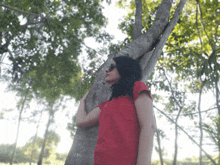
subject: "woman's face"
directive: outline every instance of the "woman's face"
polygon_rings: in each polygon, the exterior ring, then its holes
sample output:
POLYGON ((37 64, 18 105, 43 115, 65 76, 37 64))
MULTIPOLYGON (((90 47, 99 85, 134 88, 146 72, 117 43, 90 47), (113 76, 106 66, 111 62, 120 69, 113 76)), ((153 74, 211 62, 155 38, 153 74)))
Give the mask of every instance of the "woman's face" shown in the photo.
POLYGON ((118 72, 117 68, 115 67, 116 65, 115 61, 112 61, 110 66, 106 69, 105 68, 106 73, 105 80, 106 82, 112 85, 118 82, 118 81, 121 77, 119 73, 118 72))

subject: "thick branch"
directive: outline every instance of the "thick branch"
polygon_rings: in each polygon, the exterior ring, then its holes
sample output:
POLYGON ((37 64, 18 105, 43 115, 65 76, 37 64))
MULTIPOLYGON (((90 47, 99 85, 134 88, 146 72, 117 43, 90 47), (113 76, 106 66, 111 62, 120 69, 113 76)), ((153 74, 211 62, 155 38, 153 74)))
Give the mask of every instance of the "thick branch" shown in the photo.
POLYGON ((115 55, 118 56, 129 56, 135 59, 136 59, 145 53, 149 51, 152 45, 161 35, 168 23, 169 22, 170 10, 172 4, 172 0, 163 0, 157 11, 156 17, 155 21, 147 32, 132 42, 126 45, 124 49, 123 49, 115 55))
POLYGON ((186 2, 186 0, 181 0, 178 5, 172 18, 170 22, 166 28, 159 42, 156 46, 152 55, 149 61, 145 65, 145 69, 144 67, 143 73, 148 73, 145 75, 143 75, 143 81, 146 81, 150 76, 152 72, 150 71, 155 67, 156 63, 158 60, 162 52, 162 50, 168 38, 175 26, 177 22, 178 21, 183 8, 186 2))
POLYGON ((135 20, 133 32, 133 40, 134 40, 141 36, 142 32, 141 34, 142 26, 142 4, 141 0, 135 0, 136 7, 135 14, 135 20))

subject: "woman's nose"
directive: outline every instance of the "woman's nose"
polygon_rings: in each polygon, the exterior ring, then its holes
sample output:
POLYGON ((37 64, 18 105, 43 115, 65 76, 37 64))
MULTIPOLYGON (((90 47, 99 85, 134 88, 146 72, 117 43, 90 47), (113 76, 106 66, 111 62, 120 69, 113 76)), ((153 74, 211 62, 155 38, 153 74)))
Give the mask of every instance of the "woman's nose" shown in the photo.
POLYGON ((109 72, 108 68, 106 68, 105 71, 106 73, 109 72))

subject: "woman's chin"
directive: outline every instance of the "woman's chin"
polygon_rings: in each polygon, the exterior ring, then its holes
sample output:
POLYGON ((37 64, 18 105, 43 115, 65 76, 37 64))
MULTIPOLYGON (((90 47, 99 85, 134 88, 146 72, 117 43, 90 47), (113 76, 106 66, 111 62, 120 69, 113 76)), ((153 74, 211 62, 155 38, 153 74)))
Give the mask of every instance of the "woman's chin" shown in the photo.
POLYGON ((110 80, 107 79, 109 78, 105 78, 105 82, 112 85, 113 84, 115 84, 110 80))

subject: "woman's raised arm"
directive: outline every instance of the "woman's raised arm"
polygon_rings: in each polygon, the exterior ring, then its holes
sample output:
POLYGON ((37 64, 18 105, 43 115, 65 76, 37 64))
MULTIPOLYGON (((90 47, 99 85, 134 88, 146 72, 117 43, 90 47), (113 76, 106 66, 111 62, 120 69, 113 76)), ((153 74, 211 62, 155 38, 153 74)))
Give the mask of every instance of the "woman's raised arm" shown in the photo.
POLYGON ((82 99, 80 101, 80 105, 78 109, 76 120, 76 125, 80 127, 88 127, 98 123, 100 111, 101 111, 99 107, 97 107, 91 111, 87 114, 85 110, 85 101, 88 94, 87 92, 82 99))

